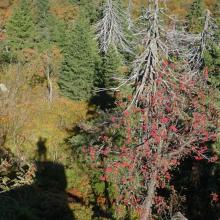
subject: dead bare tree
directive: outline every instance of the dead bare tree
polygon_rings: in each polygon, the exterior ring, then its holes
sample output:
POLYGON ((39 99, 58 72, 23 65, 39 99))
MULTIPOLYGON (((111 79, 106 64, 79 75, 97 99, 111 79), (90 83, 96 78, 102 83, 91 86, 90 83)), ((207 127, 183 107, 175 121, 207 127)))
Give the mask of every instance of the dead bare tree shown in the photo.
POLYGON ((214 34, 216 27, 215 23, 213 19, 209 10, 206 10, 206 13, 204 26, 203 30, 199 35, 199 43, 197 47, 193 50, 193 49, 190 50, 191 54, 189 54, 190 60, 189 58, 189 63, 192 68, 192 69, 199 70, 203 64, 203 58, 204 52, 208 47, 207 42, 208 44, 208 40, 214 40, 214 34))
POLYGON ((118 49, 119 48, 124 51, 130 52, 131 51, 129 47, 129 45, 124 32, 123 24, 123 20, 126 16, 126 15, 119 7, 115 1, 111 0, 106 0, 103 10, 103 16, 101 20, 97 23, 96 28, 97 35, 96 36, 99 43, 101 53, 102 52, 107 53, 108 49, 109 49, 110 45, 118 49))
POLYGON ((210 10, 206 10, 206 15, 204 19, 205 20, 204 25, 204 27, 201 33, 197 34, 190 33, 185 30, 184 27, 180 32, 175 29, 168 33, 173 42, 174 48, 178 49, 179 55, 185 62, 184 68, 187 69, 188 73, 192 75, 193 76, 200 71, 201 68, 203 64, 203 58, 204 52, 208 47, 208 41, 212 40, 215 41, 214 34, 217 27, 214 20, 211 16, 210 10))
POLYGON ((155 81, 159 73, 163 68, 163 60, 168 60, 170 48, 170 42, 173 41, 169 39, 166 33, 170 30, 165 30, 162 24, 162 21, 160 17, 161 10, 159 6, 158 0, 154 1, 148 1, 148 7, 145 14, 141 17, 143 28, 137 34, 142 40, 141 44, 143 47, 143 51, 136 58, 133 64, 133 70, 130 77, 127 81, 132 83, 133 81, 135 89, 132 102, 131 102, 130 106, 135 105, 137 106, 141 99, 143 100, 143 95, 145 102, 149 102, 151 97, 156 90, 156 86, 155 81), (154 90, 149 89, 150 87, 154 90))

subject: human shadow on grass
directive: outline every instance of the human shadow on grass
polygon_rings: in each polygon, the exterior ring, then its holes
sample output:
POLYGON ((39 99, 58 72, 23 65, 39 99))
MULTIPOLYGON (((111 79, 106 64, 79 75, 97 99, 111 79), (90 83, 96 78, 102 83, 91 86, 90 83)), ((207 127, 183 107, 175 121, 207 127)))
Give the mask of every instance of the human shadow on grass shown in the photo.
MULTIPOLYGON (((9 191, 0 193, 0 220, 73 220, 75 219, 74 215, 68 206, 68 196, 65 191, 67 184, 64 167, 62 164, 50 161, 43 160, 46 156, 39 152, 38 158, 42 159, 42 161, 37 161, 36 164, 36 176, 33 184, 29 185, 25 185, 21 187, 15 188, 9 191)), ((43 153, 46 153, 46 139, 39 139, 37 144, 37 148, 43 149, 43 153)), ((1 172, 0 175, 1 178, 1 172)))
POLYGON ((40 161, 46 161, 47 159, 47 149, 46 145, 47 139, 45 138, 39 137, 39 138, 36 145, 37 145, 37 160, 40 161))

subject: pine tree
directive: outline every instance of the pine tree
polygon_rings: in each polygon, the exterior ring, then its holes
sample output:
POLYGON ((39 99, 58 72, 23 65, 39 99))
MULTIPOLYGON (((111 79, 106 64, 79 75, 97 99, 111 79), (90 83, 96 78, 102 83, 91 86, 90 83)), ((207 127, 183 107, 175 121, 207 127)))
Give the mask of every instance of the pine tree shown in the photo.
POLYGON ((90 23, 93 23, 97 21, 99 15, 99 11, 97 9, 99 4, 98 1, 94 0, 80 0, 80 7, 83 7, 86 13, 87 18, 90 20, 90 23))
POLYGON ((47 0, 36 0, 37 13, 37 17, 38 25, 43 28, 44 26, 45 28, 45 21, 48 16, 49 6, 49 1, 47 0))
POLYGON ((65 37, 65 23, 57 18, 57 17, 50 13, 49 9, 50 5, 48 0, 35 0, 36 2, 36 9, 37 13, 36 18, 36 23, 38 31, 38 38, 37 40, 39 44, 38 45, 42 50, 47 49, 52 45, 56 45, 61 47, 62 48, 65 37))
POLYGON ((204 4, 203 0, 194 0, 191 7, 190 11, 187 17, 188 23, 188 31, 192 32, 193 33, 199 33, 201 32, 203 28, 204 20, 202 17, 204 16, 204 4))
POLYGON ((217 41, 220 42, 220 1, 217 1, 215 5, 214 4, 213 16, 216 22, 217 27, 216 36, 217 41))
POLYGON ((204 56, 204 65, 209 68, 208 69, 210 78, 209 79, 212 85, 219 89, 220 89, 220 53, 220 49, 218 45, 219 44, 213 43, 215 42, 210 42, 210 44, 209 49, 205 51, 204 56))
POLYGON ((36 12, 37 10, 36 23, 38 24, 36 24, 38 31, 38 38, 37 40, 39 43, 40 48, 44 48, 42 49, 49 47, 50 40, 51 36, 50 35, 48 21, 50 16, 49 13, 49 1, 47 0, 36 0, 36 12))
POLYGON ((70 0, 70 2, 74 4, 78 4, 80 8, 84 10, 84 15, 89 19, 90 23, 92 23, 96 22, 99 15, 99 12, 98 7, 100 3, 100 1, 94 0, 70 0))
POLYGON ((57 45, 62 49, 64 47, 65 43, 66 28, 66 24, 61 20, 54 16, 50 15, 48 19, 48 25, 50 36, 50 41, 56 45, 57 45))
POLYGON ((122 65, 122 57, 114 47, 110 47, 107 53, 105 55, 103 52, 103 54, 99 70, 96 75, 94 85, 98 90, 100 89, 102 90, 95 94, 97 95, 93 98, 93 103, 99 106, 102 110, 108 109, 114 106, 114 104, 115 100, 114 95, 111 89, 118 87, 119 81, 115 78, 119 78, 121 74, 119 69, 122 65))
POLYGON ((97 82, 99 83, 99 87, 102 88, 108 88, 106 89, 112 88, 117 86, 118 82, 113 78, 116 78, 120 76, 119 68, 122 64, 122 60, 121 56, 115 48, 111 47, 110 47, 108 53, 103 55, 101 69, 99 76, 97 78, 97 82))
POLYGON ((94 40, 94 36, 90 30, 90 26, 89 23, 83 15, 81 14, 75 25, 72 30, 69 31, 66 38, 66 45, 64 49, 64 59, 59 79, 59 85, 61 90, 64 95, 74 100, 88 100, 92 97, 92 92, 96 67, 98 60, 98 55, 97 46, 94 40))
POLYGON ((36 41, 37 34, 35 26, 32 17, 31 13, 30 2, 27 0, 21 0, 20 4, 18 8, 12 16, 8 23, 7 24, 6 28, 8 37, 8 43, 11 49, 17 51, 17 50, 21 50, 25 48, 34 48, 36 41))
POLYGON ((209 73, 209 79, 211 84, 220 90, 220 47, 219 48, 220 42, 220 2, 216 2, 215 7, 214 5, 213 15, 217 27, 215 31, 215 41, 209 41, 209 46, 207 50, 205 51, 204 56, 204 66, 208 67, 209 73))

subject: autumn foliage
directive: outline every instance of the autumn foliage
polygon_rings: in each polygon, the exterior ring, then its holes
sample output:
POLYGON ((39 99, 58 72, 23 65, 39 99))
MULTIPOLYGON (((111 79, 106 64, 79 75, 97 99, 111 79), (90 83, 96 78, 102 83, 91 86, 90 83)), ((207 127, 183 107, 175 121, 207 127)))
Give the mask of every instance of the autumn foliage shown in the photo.
MULTIPOLYGON (((201 160, 205 159, 211 162, 215 162, 218 157, 213 154, 208 146, 209 143, 216 140, 217 118, 217 113, 214 105, 211 99, 209 98, 213 91, 208 88, 204 77, 193 77, 186 73, 183 74, 173 73, 173 65, 165 60, 162 73, 158 73, 158 77, 154 79, 156 87, 148 88, 152 94, 147 101, 148 105, 145 104, 146 99, 142 96, 139 101, 139 106, 134 106, 128 110, 123 111, 123 115, 117 114, 111 117, 110 133, 100 137, 101 145, 89 147, 90 158, 92 162, 96 164, 98 169, 101 169, 103 174, 99 180, 110 182, 114 185, 117 196, 117 202, 133 207, 141 215, 143 219, 150 214, 151 208, 153 205, 159 213, 164 211, 169 208, 164 198, 157 194, 157 190, 166 188, 170 185, 171 171, 180 164, 185 157, 192 157, 196 160, 201 160), (121 132, 121 144, 117 144, 113 136, 121 132)), ((118 100, 119 111, 126 108, 128 103, 118 100)))

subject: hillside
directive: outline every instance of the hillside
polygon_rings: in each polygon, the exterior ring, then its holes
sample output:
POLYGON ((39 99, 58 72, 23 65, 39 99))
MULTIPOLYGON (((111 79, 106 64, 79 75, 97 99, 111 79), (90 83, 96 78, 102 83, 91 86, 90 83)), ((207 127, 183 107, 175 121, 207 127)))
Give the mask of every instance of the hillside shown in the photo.
POLYGON ((220 38, 219 0, 172 0, 156 5, 155 1, 147 14, 145 10, 148 6, 144 0, 104 1, 90 0, 0 0, 0 186, 0 220, 13 220, 44 220, 137 219, 171 219, 179 211, 189 219, 218 219, 220 215, 220 168, 219 163, 220 147, 218 139, 219 104, 220 38), (150 180, 155 178, 149 205, 149 213, 144 215, 146 202, 145 197, 149 196, 150 180), (163 8, 157 12, 159 28, 155 32, 151 13, 156 13, 156 7, 163 8), (207 8, 215 20, 207 31, 207 8), (158 150, 162 145, 167 147, 162 152, 158 150), (161 157, 161 162, 155 165, 157 159, 161 157), (210 214, 204 213, 208 206, 210 214), (188 78, 188 72, 194 77, 188 78), (149 72, 149 77, 143 74, 149 72))

